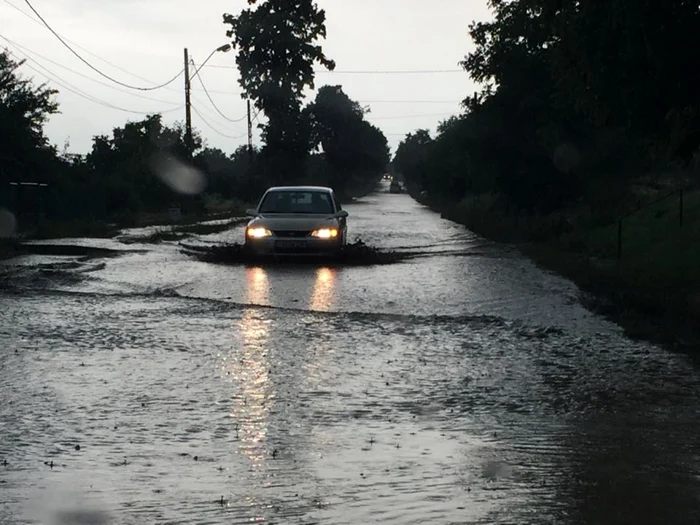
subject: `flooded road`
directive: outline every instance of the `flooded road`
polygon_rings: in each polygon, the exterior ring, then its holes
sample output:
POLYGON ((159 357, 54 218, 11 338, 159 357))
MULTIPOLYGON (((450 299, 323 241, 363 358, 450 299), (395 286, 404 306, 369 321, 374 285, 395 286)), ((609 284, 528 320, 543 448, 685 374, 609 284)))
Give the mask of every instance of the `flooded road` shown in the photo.
MULTIPOLYGON (((23 257, 5 263, 0 305, 0 523, 66 523, 489 524, 493 523, 612 524, 697 524, 700 519, 700 374, 688 359, 624 337, 619 328, 583 309, 572 284, 538 269, 511 249, 485 241, 400 195, 377 193, 349 206, 351 234, 375 246, 423 252, 423 256, 396 265, 337 269, 303 266, 245 268, 209 265, 180 254, 176 243, 146 244, 88 240, 72 241, 124 251, 113 257, 23 257)), ((201 242, 240 241, 240 227, 199 238, 201 242)))

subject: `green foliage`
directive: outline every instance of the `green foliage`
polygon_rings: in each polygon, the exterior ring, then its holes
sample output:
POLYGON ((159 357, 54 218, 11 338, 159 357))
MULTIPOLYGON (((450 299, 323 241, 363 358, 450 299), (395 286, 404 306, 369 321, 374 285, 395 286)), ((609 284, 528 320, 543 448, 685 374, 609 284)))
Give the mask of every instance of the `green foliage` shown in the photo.
POLYGON ((323 86, 319 90, 315 99, 305 110, 311 124, 311 144, 314 149, 321 148, 323 152, 323 164, 316 163, 314 169, 317 173, 309 178, 315 182, 331 186, 341 195, 351 193, 356 188, 378 181, 384 172, 390 159, 390 154, 386 138, 380 130, 364 119, 364 111, 358 102, 352 100, 344 92, 341 86, 323 86))
POLYGON ((409 133, 406 137, 400 144, 395 154, 394 161, 395 170, 403 174, 408 190, 415 190, 430 186, 432 178, 428 178, 428 153, 433 142, 428 130, 419 130, 414 133, 409 133))
MULTIPOLYGON (((114 129, 111 137, 103 136, 95 137, 92 149, 85 159, 88 176, 85 184, 93 190, 91 202, 95 207, 93 211, 96 215, 111 215, 120 211, 137 212, 166 209, 170 202, 180 200, 175 194, 157 175, 152 165, 158 153, 165 152, 179 158, 187 158, 187 152, 183 127, 170 128, 163 125, 160 115, 152 115, 139 122, 129 122, 123 127, 114 129)), ((201 140, 195 139, 195 148, 201 147, 201 140)))
POLYGON ((0 184, 11 189, 0 192, 0 206, 11 208, 18 220, 21 230, 36 235, 54 236, 75 232, 93 235, 113 235, 117 225, 137 225, 146 217, 163 219, 171 206, 178 206, 186 216, 200 216, 214 204, 222 209, 257 200, 268 186, 304 181, 332 185, 345 197, 369 190, 381 176, 389 160, 388 142, 380 130, 364 120, 364 111, 337 87, 322 88, 314 102, 303 108, 303 92, 314 87, 314 66, 319 63, 331 69, 335 66, 315 42, 325 36, 325 13, 309 0, 266 0, 236 16, 225 15, 236 48, 244 96, 253 98, 256 108, 264 112, 269 122, 263 127, 264 148, 251 151, 242 146, 230 155, 218 149, 205 147, 197 133, 188 147, 182 124, 167 127, 157 113, 112 129, 112 133, 94 137, 91 150, 85 155, 73 155, 49 145, 42 129, 49 115, 58 111, 54 91, 18 76, 21 63, 13 61, 7 52, 0 56, 0 184), (33 187, 8 186, 13 180, 45 182, 45 186, 33 187), (184 189, 190 182, 203 176, 206 183, 203 187, 184 189), (321 149, 323 153, 310 156, 311 149, 321 149))
POLYGON ((240 83, 244 96, 253 99, 256 107, 265 113, 269 123, 262 126, 265 145, 262 154, 270 164, 270 173, 279 173, 281 178, 288 180, 300 177, 309 149, 309 123, 301 111, 302 98, 305 89, 314 87, 314 65, 318 63, 332 70, 335 66, 334 62, 326 57, 317 41, 326 36, 325 11, 319 10, 312 0, 264 0, 259 3, 255 0, 248 0, 249 5, 258 4, 255 9, 245 9, 238 15, 224 14, 224 23, 232 26, 227 32, 238 52, 236 60, 240 73, 240 83))
MULTIPOLYGON (((0 50, 0 182, 1 194, 8 195, 8 184, 13 181, 45 181, 46 174, 50 169, 56 152, 48 143, 43 131, 43 126, 51 114, 58 112, 58 107, 54 99, 56 92, 44 84, 36 85, 18 73, 24 62, 13 60, 8 51, 0 50)), ((0 197, 0 206, 7 197, 0 197)))
POLYGON ((643 172, 666 166, 684 167, 697 158, 700 141, 700 106, 695 95, 700 88, 700 77, 696 73, 700 34, 696 30, 700 17, 697 4, 689 1, 667 2, 643 1, 631 9, 624 1, 563 3, 556 0, 489 0, 495 16, 492 21, 472 24, 469 31, 476 47, 461 63, 472 79, 483 86, 482 91, 464 100, 465 114, 442 124, 429 146, 409 135, 397 152, 396 162, 406 177, 434 199, 456 201, 468 195, 488 193, 503 197, 502 207, 515 215, 553 213, 584 205, 603 211, 629 198, 629 187, 643 172))
POLYGON ((696 182, 698 165, 700 142, 700 77, 697 72, 700 12, 696 2, 640 0, 632 7, 622 0, 567 2, 556 0, 489 0, 494 20, 469 26, 475 48, 461 64, 483 90, 464 100, 464 114, 441 124, 432 140, 425 131, 408 135, 396 152, 395 164, 405 177, 411 192, 477 232, 505 241, 538 243, 528 251, 545 264, 575 279, 582 289, 603 295, 611 304, 617 319, 635 334, 677 340, 695 332, 700 315, 700 283, 696 269, 700 260, 697 244, 699 205, 697 193, 686 194, 684 227, 679 227, 678 193, 623 219, 621 262, 616 261, 619 218, 675 188, 696 182))
POLYGON ((221 196, 225 199, 233 199, 243 202, 252 202, 258 198, 262 190, 261 185, 254 175, 254 167, 260 153, 258 148, 254 148, 251 155, 247 146, 239 146, 231 156, 216 148, 204 148, 195 156, 194 163, 203 173, 207 174, 207 193, 221 196))

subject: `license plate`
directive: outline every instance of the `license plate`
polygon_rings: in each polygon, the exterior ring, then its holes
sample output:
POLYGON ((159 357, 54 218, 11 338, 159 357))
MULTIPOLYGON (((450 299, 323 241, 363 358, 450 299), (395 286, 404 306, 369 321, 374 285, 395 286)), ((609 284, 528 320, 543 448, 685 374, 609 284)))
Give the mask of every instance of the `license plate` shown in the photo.
POLYGON ((298 241, 292 241, 280 240, 276 242, 275 247, 278 249, 290 250, 297 249, 302 249, 306 247, 306 243, 298 241))

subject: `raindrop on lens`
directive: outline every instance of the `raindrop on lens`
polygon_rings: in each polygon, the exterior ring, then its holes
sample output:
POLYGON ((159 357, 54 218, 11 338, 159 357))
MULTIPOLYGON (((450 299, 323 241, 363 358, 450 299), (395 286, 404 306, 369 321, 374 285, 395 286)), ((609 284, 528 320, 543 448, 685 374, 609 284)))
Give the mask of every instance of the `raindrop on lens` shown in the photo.
POLYGON ((0 238, 8 238, 13 236, 16 230, 17 224, 15 216, 8 210, 0 207, 0 238))

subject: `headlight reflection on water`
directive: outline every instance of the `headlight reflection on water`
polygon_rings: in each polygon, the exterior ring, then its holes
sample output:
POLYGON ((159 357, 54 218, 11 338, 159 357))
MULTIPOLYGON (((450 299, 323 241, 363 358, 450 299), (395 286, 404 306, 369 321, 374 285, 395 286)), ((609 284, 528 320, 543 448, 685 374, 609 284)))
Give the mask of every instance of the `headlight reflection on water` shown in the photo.
POLYGON ((310 302, 309 306, 311 310, 320 311, 328 311, 333 307, 335 296, 335 285, 337 270, 324 267, 317 270, 310 302))
MULTIPOLYGON (((270 322, 265 311, 254 307, 245 310, 237 326, 239 334, 237 347, 232 350, 232 354, 223 364, 226 376, 230 377, 233 401, 230 415, 236 422, 240 450, 253 466, 262 465, 271 452, 266 441, 269 423, 269 413, 274 400, 272 388, 269 382, 269 350, 270 322)), ((247 301, 250 305, 267 304, 269 297, 269 286, 267 274, 263 268, 249 268, 246 275, 247 301)))
POLYGON ((231 415, 237 423, 240 450, 249 460, 252 465, 260 464, 271 455, 266 439, 268 431, 270 410, 274 400, 272 389, 269 383, 269 350, 268 346, 270 321, 266 319, 265 312, 251 309, 245 312, 239 324, 242 338, 242 346, 236 353, 236 357, 229 362, 227 366, 235 393, 231 415))

